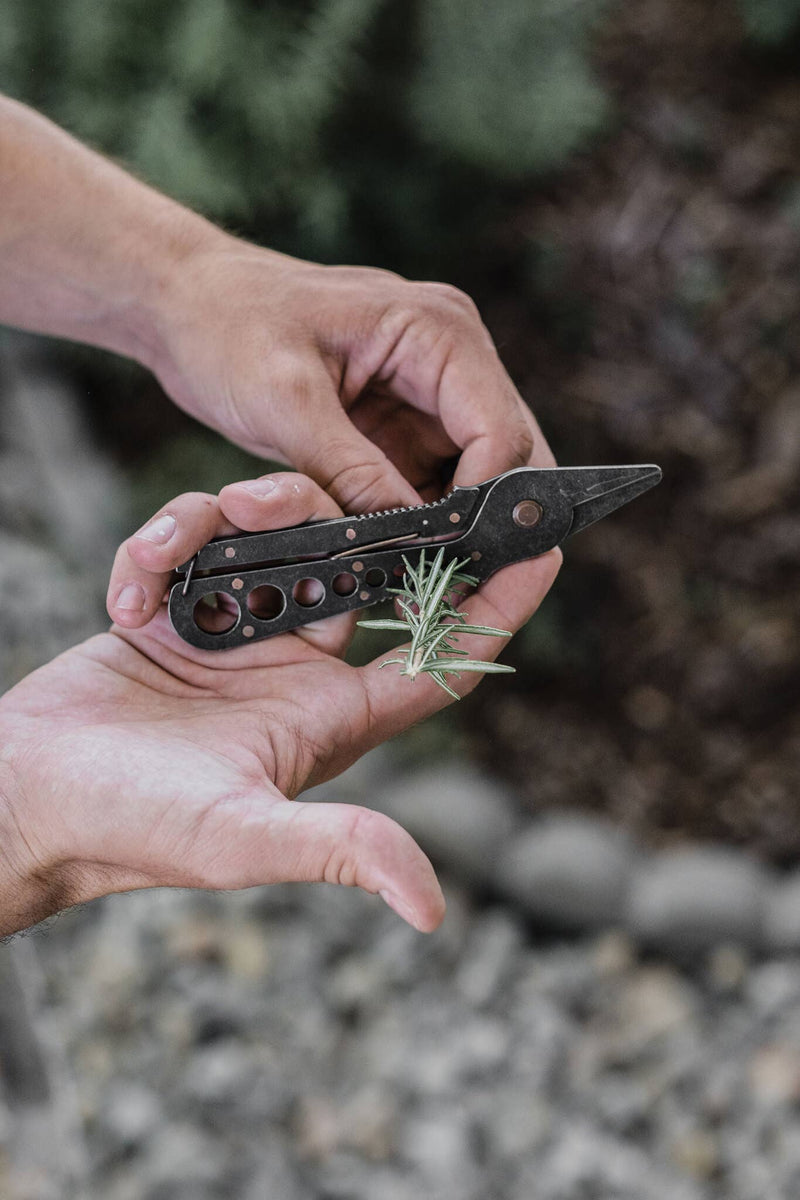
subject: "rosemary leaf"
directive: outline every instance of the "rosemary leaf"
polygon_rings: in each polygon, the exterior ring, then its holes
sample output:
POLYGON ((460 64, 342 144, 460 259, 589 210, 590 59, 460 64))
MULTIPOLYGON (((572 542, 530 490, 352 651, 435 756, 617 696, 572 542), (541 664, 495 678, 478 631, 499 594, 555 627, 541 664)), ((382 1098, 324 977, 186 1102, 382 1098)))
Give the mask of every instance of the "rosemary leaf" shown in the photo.
POLYGON ((469 560, 444 562, 445 547, 441 546, 430 563, 426 558, 426 548, 422 549, 415 569, 404 555, 405 570, 402 587, 386 589, 395 597, 403 619, 376 619, 359 621, 358 625, 365 628, 408 632, 411 636, 409 645, 396 652, 398 656, 384 661, 381 667, 391 664, 399 665, 402 674, 413 680, 419 673, 427 674, 453 698, 458 699, 458 693, 447 681, 447 674, 459 679, 461 671, 488 673, 512 673, 515 668, 502 664, 472 660, 467 651, 453 643, 461 635, 509 637, 509 632, 491 627, 468 624, 466 613, 456 608, 450 598, 458 584, 477 585, 477 579, 463 571, 469 560))

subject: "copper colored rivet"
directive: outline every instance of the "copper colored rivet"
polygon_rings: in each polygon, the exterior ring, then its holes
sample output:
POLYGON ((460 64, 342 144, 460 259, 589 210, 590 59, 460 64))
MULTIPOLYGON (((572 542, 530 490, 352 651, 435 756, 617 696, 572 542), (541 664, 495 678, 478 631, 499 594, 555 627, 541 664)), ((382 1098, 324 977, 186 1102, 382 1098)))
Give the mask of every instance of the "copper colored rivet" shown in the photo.
POLYGON ((481 559, 482 555, 480 551, 475 550, 471 553, 471 557, 473 561, 477 561, 481 559))
POLYGON ((454 524, 459 523, 461 519, 460 513, 452 513, 449 518, 450 522, 454 524))
POLYGON ((363 562, 357 561, 352 564, 353 571, 358 572, 363 570, 363 562))
POLYGON ((255 631, 253 625, 247 625, 242 628, 242 633, 245 638, 249 638, 253 637, 255 631))
POLYGON ((242 579, 237 578, 232 581, 232 587, 236 590, 240 590, 244 585, 242 579))
POLYGON ((236 552, 234 548, 229 546, 225 549, 224 553, 226 558, 230 558, 234 557, 236 552))
POLYGON ((361 600, 367 600, 370 598, 370 594, 366 590, 362 590, 359 594, 361 600))
POLYGON ((356 535, 356 531, 349 527, 346 531, 346 538, 351 540, 355 539, 356 535))
POLYGON ((533 500, 522 500, 514 507, 512 515, 514 522, 519 526, 528 528, 537 525, 541 519, 543 514, 542 506, 537 502, 533 500))

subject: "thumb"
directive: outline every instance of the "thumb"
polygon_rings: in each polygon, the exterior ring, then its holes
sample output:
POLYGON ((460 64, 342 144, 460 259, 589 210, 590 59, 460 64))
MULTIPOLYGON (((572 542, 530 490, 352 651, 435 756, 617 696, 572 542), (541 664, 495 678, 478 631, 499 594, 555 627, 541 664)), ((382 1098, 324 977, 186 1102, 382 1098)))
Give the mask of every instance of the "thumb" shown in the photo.
POLYGON ((327 376, 322 376, 314 382, 303 403, 294 403, 294 418, 283 431, 281 449, 293 466, 310 476, 334 498, 346 513, 372 512, 400 506, 422 504, 420 496, 379 447, 357 430, 344 410, 339 397, 327 376))
POLYGON ((233 838, 228 826, 226 852, 214 860, 212 888, 240 888, 279 882, 325 882, 358 887, 371 894, 377 894, 408 923, 424 933, 436 929, 443 918, 445 905, 440 886, 429 860, 406 830, 385 815, 354 805, 268 799, 267 805, 256 802, 246 820, 239 821, 233 838))

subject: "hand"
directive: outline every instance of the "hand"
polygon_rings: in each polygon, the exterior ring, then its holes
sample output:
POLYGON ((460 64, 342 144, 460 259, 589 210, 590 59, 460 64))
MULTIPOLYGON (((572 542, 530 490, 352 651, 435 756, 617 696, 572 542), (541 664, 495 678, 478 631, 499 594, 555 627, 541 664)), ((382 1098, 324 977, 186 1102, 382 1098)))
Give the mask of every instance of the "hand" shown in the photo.
POLYGON ((310 475, 349 512, 371 511, 438 498, 443 490, 442 467, 461 453, 454 481, 468 486, 519 465, 553 466, 554 459, 532 416, 507 375, 473 303, 455 288, 436 283, 413 283, 385 270, 315 266, 213 232, 179 262, 162 297, 158 323, 164 349, 149 362, 172 398, 184 409, 256 454, 288 462, 310 475))
MULTIPOLYGON (((352 885, 377 893, 418 930, 432 930, 443 918, 443 898, 429 861, 407 833, 385 816, 355 806, 293 801, 303 789, 335 776, 362 753, 444 706, 448 699, 431 679, 399 680, 391 667, 380 672, 378 660, 359 670, 341 661, 352 631, 352 616, 340 616, 253 645, 218 653, 195 650, 178 639, 170 627, 163 599, 170 572, 215 534, 271 528, 340 514, 334 502, 306 477, 286 473, 263 481, 227 486, 218 497, 198 494, 179 496, 119 550, 108 593, 113 629, 74 648, 22 681, 0 700, 0 935, 22 928, 54 911, 108 892, 155 886, 238 888, 280 881, 315 880, 352 885)), ((533 613, 555 577, 561 555, 555 553, 507 568, 468 598, 470 619, 515 630, 533 613)), ((469 648, 485 659, 498 653, 497 639, 474 637, 469 648)), ((471 690, 475 675, 456 683, 460 692, 471 690)))

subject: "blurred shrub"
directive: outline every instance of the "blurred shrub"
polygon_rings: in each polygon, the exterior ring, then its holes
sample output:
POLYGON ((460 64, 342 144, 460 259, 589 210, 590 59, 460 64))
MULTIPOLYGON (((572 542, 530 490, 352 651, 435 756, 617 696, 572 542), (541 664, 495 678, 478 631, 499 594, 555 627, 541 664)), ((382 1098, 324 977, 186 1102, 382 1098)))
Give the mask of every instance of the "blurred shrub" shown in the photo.
POLYGON ((459 210, 475 218, 498 184, 559 165, 602 122, 607 106, 585 60, 586 34, 602 0, 417 0, 174 0, 169 5, 156 0, 4 0, 0 31, 0 86, 130 165, 157 186, 211 216, 284 248, 325 258, 382 261, 436 271, 450 247, 464 254, 458 231, 459 210))
POLYGON ((800 24, 800 0, 738 0, 747 29, 755 41, 767 46, 777 46, 796 33, 800 24))

